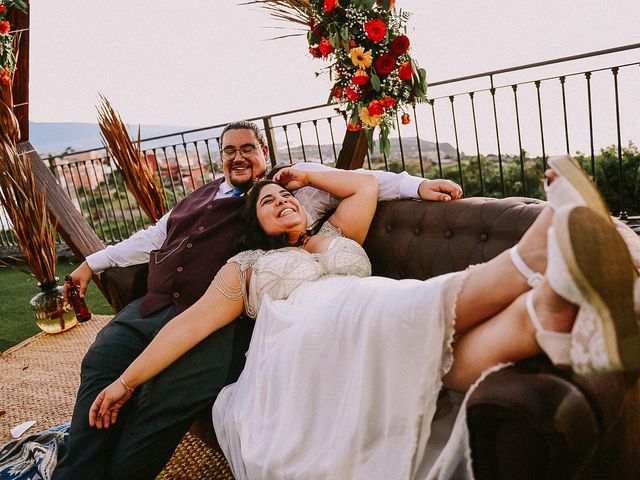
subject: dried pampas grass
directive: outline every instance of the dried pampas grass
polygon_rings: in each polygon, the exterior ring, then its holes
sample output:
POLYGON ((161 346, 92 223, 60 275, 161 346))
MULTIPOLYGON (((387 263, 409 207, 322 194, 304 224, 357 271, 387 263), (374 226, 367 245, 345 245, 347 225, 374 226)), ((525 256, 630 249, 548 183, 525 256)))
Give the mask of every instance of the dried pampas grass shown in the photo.
POLYGON ((44 190, 37 185, 29 160, 26 155, 20 155, 17 150, 16 143, 20 135, 17 119, 7 104, 0 102, 0 204, 5 210, 12 224, 18 243, 33 274, 41 283, 48 283, 56 280, 55 271, 57 258, 56 249, 56 222, 47 209, 44 190))
POLYGON ((132 141, 120 116, 105 97, 100 94, 100 102, 97 107, 98 113, 98 121, 104 145, 110 152, 123 177, 125 183, 139 205, 153 223, 154 223, 166 213, 167 207, 163 193, 163 189, 157 177, 151 170, 140 149, 140 134, 138 130, 138 140, 137 144, 132 141))

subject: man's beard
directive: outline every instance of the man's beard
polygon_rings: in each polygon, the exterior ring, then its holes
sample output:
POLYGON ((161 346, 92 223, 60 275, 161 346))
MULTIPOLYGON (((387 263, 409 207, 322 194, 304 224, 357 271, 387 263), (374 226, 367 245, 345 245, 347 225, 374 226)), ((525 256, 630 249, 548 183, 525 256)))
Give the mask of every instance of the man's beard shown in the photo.
POLYGON ((252 174, 250 178, 246 179, 241 179, 230 176, 229 182, 233 187, 241 190, 246 191, 252 187, 256 182, 265 177, 267 171, 265 171, 260 175, 252 174))
POLYGON ((256 179, 252 176, 251 178, 242 180, 230 178, 230 184, 234 187, 241 190, 245 191, 247 190, 252 186, 256 179))

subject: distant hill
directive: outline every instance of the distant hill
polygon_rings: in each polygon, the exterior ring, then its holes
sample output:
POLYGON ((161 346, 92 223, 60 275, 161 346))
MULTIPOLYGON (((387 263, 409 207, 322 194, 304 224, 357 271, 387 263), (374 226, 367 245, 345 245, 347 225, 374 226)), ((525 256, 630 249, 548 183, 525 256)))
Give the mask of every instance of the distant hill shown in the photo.
MULTIPOLYGON (((68 148, 78 151, 94 148, 102 145, 98 124, 85 123, 29 122, 29 136, 31 142, 41 155, 62 153, 68 148)), ((187 130, 194 127, 153 125, 141 125, 141 138, 148 138, 168 134, 179 131, 187 130)), ((137 139, 138 125, 129 125, 128 129, 131 136, 137 139)))
MULTIPOLYGON (((102 143, 98 125, 90 123, 65 123, 43 122, 30 122, 30 141, 42 156, 62 153, 66 150, 80 151, 100 147, 102 143)), ((288 161, 290 150, 293 161, 302 161, 306 155, 307 161, 320 161, 320 155, 317 145, 305 145, 304 155, 300 146, 293 146, 289 149, 281 145, 278 151, 281 161, 288 161)), ((157 125, 141 125, 141 138, 149 138, 191 129, 196 127, 157 125)), ((415 137, 402 139, 402 149, 405 159, 418 159, 418 144, 415 137)), ((423 157, 436 162, 437 156, 436 146, 434 142, 420 139, 420 151, 423 157)), ((449 143, 440 143, 440 155, 443 160, 456 158, 455 148, 449 143)), ((332 162, 334 157, 333 145, 325 145, 320 148, 323 161, 332 162)), ((391 138, 391 158, 396 159, 400 157, 400 144, 397 138, 391 138)), ((163 140, 145 144, 146 148, 169 143, 177 140, 172 138, 168 142, 163 140)), ((138 125, 129 125, 128 129, 132 138, 137 138, 138 125)), ((376 149, 372 158, 381 157, 376 149)), ((207 137, 214 136, 214 131, 208 131, 207 137)), ((337 144, 335 148, 338 153, 341 145, 337 144)))
MULTIPOLYGON (((402 146, 397 138, 390 138, 391 148, 391 152, 390 159, 400 159, 402 153, 405 159, 410 159, 417 160, 421 155, 423 159, 428 159, 432 161, 437 161, 438 155, 436 144, 430 141, 420 139, 420 149, 418 149, 417 137, 402 137, 402 146)), ((302 161, 302 160, 319 162, 322 154, 322 160, 326 162, 332 162, 334 158, 333 145, 322 145, 319 152, 317 145, 305 145, 304 152, 300 146, 288 148, 282 146, 277 150, 281 161, 288 161, 290 154, 293 161, 302 161)), ((457 158, 457 153, 455 148, 451 144, 444 142, 439 143, 440 157, 443 162, 448 160, 457 158)), ((382 155, 380 154, 376 145, 372 156, 372 160, 382 160, 382 155)), ((340 145, 336 145, 336 153, 340 152, 340 145)), ((464 152, 460 152, 462 156, 464 152)))

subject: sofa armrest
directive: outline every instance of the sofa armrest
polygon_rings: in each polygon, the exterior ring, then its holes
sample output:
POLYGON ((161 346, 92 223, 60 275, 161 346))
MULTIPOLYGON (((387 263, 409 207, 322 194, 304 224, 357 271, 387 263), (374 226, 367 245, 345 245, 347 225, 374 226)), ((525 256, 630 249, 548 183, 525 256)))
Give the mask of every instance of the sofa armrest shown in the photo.
POLYGON ((147 293, 147 286, 148 264, 141 264, 125 267, 114 267, 104 270, 100 275, 104 290, 107 299, 116 313, 123 309, 127 304, 134 300, 143 296, 147 293))
POLYGON ((582 392, 559 372, 552 368, 545 359, 537 358, 518 363, 487 376, 469 398, 467 406, 467 416, 475 475, 479 479, 496 479, 511 478, 526 479, 571 478, 595 449, 600 435, 599 420, 589 402, 582 392))
POLYGON ((545 356, 540 356, 519 362, 487 376, 468 399, 467 418, 475 474, 478 479, 636 478, 629 467, 630 443, 620 433, 630 421, 625 412, 628 407, 626 399, 633 390, 635 380, 614 372, 595 374, 585 377, 554 367, 545 356))

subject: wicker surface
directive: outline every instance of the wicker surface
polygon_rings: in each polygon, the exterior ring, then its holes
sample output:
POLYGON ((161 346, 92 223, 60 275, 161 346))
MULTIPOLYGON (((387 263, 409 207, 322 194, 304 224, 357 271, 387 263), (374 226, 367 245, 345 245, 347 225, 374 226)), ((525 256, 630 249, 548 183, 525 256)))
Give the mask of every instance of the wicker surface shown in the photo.
MULTIPOLYGON (((9 430, 15 425, 30 420, 36 420, 37 424, 26 433, 31 433, 64 423, 69 422, 79 381, 80 363, 86 350, 92 343, 97 333, 112 317, 96 314, 92 320, 60 335, 39 334, 0 354, 0 411, 7 412, 0 417, 0 445, 12 440, 9 430)), ((158 477, 163 480, 186 479, 233 479, 224 457, 208 448, 203 442, 188 433, 176 450, 171 460, 158 477)))

